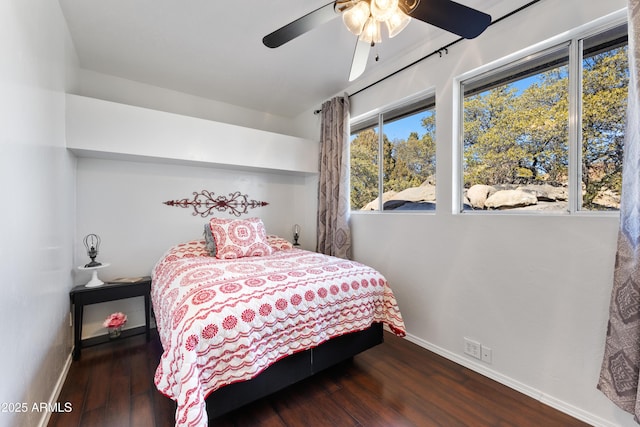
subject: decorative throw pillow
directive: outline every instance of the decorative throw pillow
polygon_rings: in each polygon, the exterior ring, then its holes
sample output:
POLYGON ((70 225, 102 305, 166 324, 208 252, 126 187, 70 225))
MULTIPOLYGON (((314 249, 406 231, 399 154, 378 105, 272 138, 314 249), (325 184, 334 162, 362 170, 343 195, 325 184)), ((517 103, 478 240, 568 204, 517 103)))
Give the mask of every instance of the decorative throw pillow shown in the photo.
POLYGON ((288 250, 293 248, 293 244, 287 240, 283 238, 276 235, 267 235, 267 240, 269 244, 274 251, 288 250))
POLYGON ((179 244, 172 247, 167 251, 163 257, 165 261, 173 261, 185 258, 194 258, 198 257, 207 256, 208 252, 205 246, 205 240, 195 240, 184 243, 179 244))
POLYGON ((216 246, 215 241, 212 234, 211 228, 209 223, 205 223, 207 224, 204 224, 204 236, 205 240, 206 248, 210 256, 215 256, 216 254, 216 246))
POLYGON ((261 219, 257 218, 242 219, 224 219, 212 218, 209 223, 216 247, 216 258, 221 259, 229 259, 245 257, 271 255, 272 249, 267 240, 265 227, 261 219))

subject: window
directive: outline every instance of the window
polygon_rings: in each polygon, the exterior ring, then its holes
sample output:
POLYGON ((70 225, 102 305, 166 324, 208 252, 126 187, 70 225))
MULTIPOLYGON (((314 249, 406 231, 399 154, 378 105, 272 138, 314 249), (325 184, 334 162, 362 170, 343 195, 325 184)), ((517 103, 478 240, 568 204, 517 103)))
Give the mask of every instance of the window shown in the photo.
POLYGON ((628 78, 626 24, 585 38, 576 38, 520 60, 461 82, 462 108, 462 185, 461 210, 519 210, 561 212, 617 210, 619 206, 628 78))
POLYGON ((626 122, 627 94, 629 78, 629 72, 627 58, 627 32, 626 26, 622 29, 618 28, 586 39, 582 42, 582 71, 581 146, 580 191, 581 195, 579 208, 583 210, 598 211, 619 209, 622 175, 623 148, 626 122))
POLYGON ((435 210, 435 98, 431 96, 401 106, 351 124, 350 161, 351 191, 351 210, 381 210, 388 211, 435 210))

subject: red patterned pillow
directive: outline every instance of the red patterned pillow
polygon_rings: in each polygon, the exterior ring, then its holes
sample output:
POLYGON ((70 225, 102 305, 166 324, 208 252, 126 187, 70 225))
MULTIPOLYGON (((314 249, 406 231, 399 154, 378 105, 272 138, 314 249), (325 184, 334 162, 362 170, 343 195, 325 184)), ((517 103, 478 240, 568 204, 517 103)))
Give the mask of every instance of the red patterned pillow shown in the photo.
POLYGON ((204 240, 195 240, 184 243, 179 244, 172 247, 165 253, 164 258, 172 261, 184 258, 192 258, 204 256, 208 255, 204 240))
POLYGON ((267 235, 267 240, 273 251, 288 250, 293 248, 293 244, 287 240, 283 238, 276 235, 267 235))
POLYGON ((241 219, 226 219, 212 218, 210 221, 210 226, 216 245, 217 251, 215 256, 219 259, 231 259, 245 257, 271 255, 272 249, 267 240, 266 235, 266 231, 262 220, 258 218, 241 219))

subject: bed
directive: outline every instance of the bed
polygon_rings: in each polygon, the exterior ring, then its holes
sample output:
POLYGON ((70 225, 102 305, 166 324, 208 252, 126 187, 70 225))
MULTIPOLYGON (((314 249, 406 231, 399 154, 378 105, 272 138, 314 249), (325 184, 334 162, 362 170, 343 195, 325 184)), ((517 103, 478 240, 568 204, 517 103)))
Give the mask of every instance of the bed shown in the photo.
POLYGON ((241 220, 212 220, 208 226, 214 231, 213 239, 195 240, 172 246, 161 258, 153 269, 151 298, 163 351, 154 379, 157 389, 177 403, 176 426, 202 426, 212 419, 300 380, 382 342, 382 326, 402 337, 405 333, 405 327, 393 293, 384 277, 374 269, 359 263, 303 250, 276 236, 267 236, 261 221, 255 219, 241 220), (215 228, 220 221, 226 222, 228 226, 215 228), (235 246, 229 253, 227 245, 235 246))

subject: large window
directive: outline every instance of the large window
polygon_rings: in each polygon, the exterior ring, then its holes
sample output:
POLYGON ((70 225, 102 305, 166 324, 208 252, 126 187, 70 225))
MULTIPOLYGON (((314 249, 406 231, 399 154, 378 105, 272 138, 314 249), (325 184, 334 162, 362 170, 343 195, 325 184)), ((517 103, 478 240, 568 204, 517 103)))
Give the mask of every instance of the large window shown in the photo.
POLYGON ((624 25, 583 38, 577 38, 461 82, 462 106, 462 169, 461 210, 527 210, 551 212, 600 211, 619 209, 622 159, 628 80, 627 49, 627 27, 624 25))
POLYGON ((435 210, 435 169, 436 165, 435 152, 435 97, 428 97, 400 106, 351 124, 352 133, 350 146, 351 210, 381 210, 388 211, 435 210))

